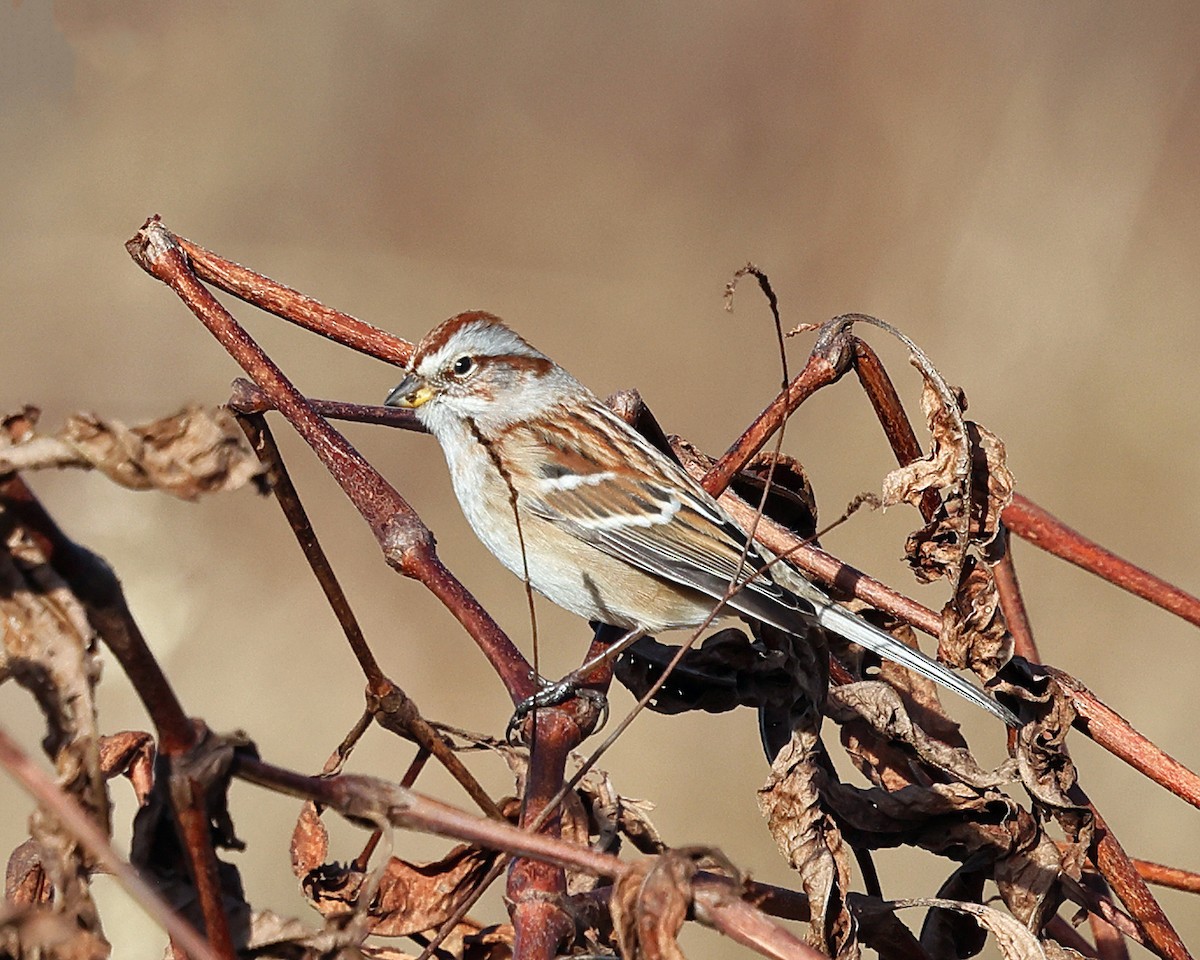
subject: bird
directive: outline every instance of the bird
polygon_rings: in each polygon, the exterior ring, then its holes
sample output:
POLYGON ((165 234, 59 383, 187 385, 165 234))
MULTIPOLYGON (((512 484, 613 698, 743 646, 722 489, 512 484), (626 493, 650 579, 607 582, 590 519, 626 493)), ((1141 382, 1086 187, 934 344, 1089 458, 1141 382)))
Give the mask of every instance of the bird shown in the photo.
POLYGON ((451 317, 434 328, 415 346, 402 380, 386 395, 387 406, 411 409, 419 423, 439 442, 450 470, 452 489, 474 534, 501 564, 557 605, 579 616, 630 631, 630 636, 707 625, 722 598, 725 609, 803 637, 815 624, 933 681, 1014 726, 1020 724, 1014 714, 956 673, 841 606, 789 564, 788 590, 761 550, 709 493, 669 457, 650 444, 577 379, 489 312, 471 311, 451 317))

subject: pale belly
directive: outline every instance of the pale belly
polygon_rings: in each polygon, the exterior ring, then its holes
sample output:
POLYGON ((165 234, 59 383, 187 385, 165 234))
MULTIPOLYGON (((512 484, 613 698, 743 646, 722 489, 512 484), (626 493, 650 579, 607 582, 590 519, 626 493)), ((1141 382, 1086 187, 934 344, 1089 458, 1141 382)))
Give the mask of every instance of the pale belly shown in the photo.
POLYGON ((530 586, 556 604, 588 620, 596 620, 625 629, 646 628, 651 634, 662 630, 696 626, 706 619, 717 602, 701 593, 666 582, 614 558, 527 510, 520 510, 520 536, 508 485, 490 463, 482 464, 474 457, 453 457, 446 450, 455 492, 466 519, 479 539, 507 569, 524 580, 527 564, 530 586))

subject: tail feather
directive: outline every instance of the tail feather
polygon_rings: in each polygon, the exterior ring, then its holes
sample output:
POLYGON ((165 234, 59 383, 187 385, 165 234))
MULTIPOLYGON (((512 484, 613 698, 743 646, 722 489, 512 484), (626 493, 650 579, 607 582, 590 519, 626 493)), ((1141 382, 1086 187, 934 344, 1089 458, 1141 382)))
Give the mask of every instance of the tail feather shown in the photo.
POLYGON ((918 650, 906 645, 885 632, 831 601, 827 601, 825 605, 816 605, 816 618, 822 627, 918 674, 947 689, 998 717, 1011 726, 1019 726, 1020 722, 1013 713, 947 667, 918 650))

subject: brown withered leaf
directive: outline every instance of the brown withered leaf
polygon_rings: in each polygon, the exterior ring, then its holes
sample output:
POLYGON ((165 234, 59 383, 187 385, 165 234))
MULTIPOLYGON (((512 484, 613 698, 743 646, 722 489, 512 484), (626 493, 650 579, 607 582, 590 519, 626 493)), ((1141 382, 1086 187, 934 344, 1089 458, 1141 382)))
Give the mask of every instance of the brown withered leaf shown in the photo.
POLYGON ((849 852, 837 823, 826 810, 818 785, 826 777, 818 762, 820 746, 815 727, 796 729, 791 740, 776 756, 768 779, 758 792, 759 806, 778 847, 798 875, 810 905, 809 944, 833 957, 857 957, 859 953, 855 922, 846 902, 850 879, 849 852))
MULTIPOLYGON (((94 689, 100 674, 100 658, 84 608, 42 555, 36 541, 17 524, 8 524, 0 557, 0 615, 5 625, 0 650, 0 683, 10 679, 34 695, 48 728, 41 744, 55 766, 57 784, 82 804, 106 834, 109 829, 109 803, 100 766, 94 689)), ((103 943, 100 924, 89 886, 90 861, 72 834, 40 807, 30 817, 30 837, 37 847, 37 857, 59 913, 72 919, 78 930, 103 943)))
POLYGON ((910 784, 898 790, 888 791, 878 788, 858 788, 824 775, 823 770, 814 778, 825 804, 833 811, 846 839, 857 848, 874 849, 905 845, 916 846, 958 859, 978 853, 994 858, 1006 855, 1018 844, 1014 834, 1018 806, 995 788, 978 789, 959 783, 910 784))
MULTIPOLYGON (((935 907, 929 910, 921 927, 920 942, 930 957, 968 958, 977 955, 986 944, 986 931, 970 917, 960 912, 935 907)), ((982 903, 985 882, 988 878, 986 866, 971 860, 954 871, 938 890, 937 897, 941 899, 982 903)))
POLYGON ((995 865, 994 878, 1002 898, 1011 913, 1031 930, 1041 930, 1048 919, 1057 911, 1063 899, 1060 881, 1062 873, 1062 857, 1056 845, 1031 815, 1023 810, 1019 813, 1027 823, 1025 833, 1030 841, 1019 845, 1010 855, 1000 859, 995 865))
POLYGON ((302 882, 306 875, 315 870, 327 861, 329 840, 328 831, 320 815, 316 804, 307 800, 302 806, 290 842, 290 858, 293 874, 302 882))
POLYGON ((805 539, 814 539, 817 532, 817 506, 812 485, 800 461, 788 455, 764 452, 755 456, 741 473, 732 480, 731 487, 746 501, 757 506, 762 500, 762 494, 769 477, 771 485, 770 493, 764 506, 764 513, 805 539))
POLYGON ((457 908, 495 861, 498 854, 465 845, 457 845, 442 859, 427 863, 412 863, 396 857, 391 857, 380 871, 362 871, 353 866, 328 861, 328 835, 314 804, 310 802, 304 805, 293 834, 291 846, 292 867, 310 904, 326 918, 342 918, 365 912, 369 931, 379 936, 408 936, 439 927, 457 908), (364 907, 359 901, 367 889, 374 890, 370 903, 364 907))
POLYGON ((952 666, 970 668, 978 675, 990 680, 1012 658, 1013 642, 1001 608, 999 594, 991 568, 972 555, 967 557, 960 571, 953 598, 943 608, 941 634, 939 638, 939 658, 952 666))
POLYGON ((597 839, 584 838, 594 849, 615 854, 620 851, 620 837, 625 835, 641 853, 657 854, 665 851, 666 845, 648 815, 655 807, 651 801, 623 797, 619 794, 606 771, 593 767, 583 778, 575 790, 588 814, 591 826, 590 834, 597 839))
MULTIPOLYGON (((720 713, 742 706, 756 707, 784 698, 793 685, 787 652, 766 650, 761 644, 753 644, 742 630, 730 626, 706 637, 699 646, 687 651, 648 706, 653 712, 672 715, 692 710, 720 713)), ((615 676, 636 696, 641 697, 661 676, 678 651, 678 646, 664 644, 652 638, 642 638, 617 661, 615 676)))
MULTIPOLYGON (((415 960, 416 954, 389 946, 359 943, 361 936, 357 931, 341 929, 335 926, 328 926, 323 929, 311 929, 296 918, 283 917, 269 910, 256 913, 252 919, 247 945, 238 950, 239 958, 259 960, 354 960, 361 957, 376 960, 415 960)), ((462 951, 462 938, 450 938, 443 946, 442 956, 466 957, 462 951)), ((482 954, 479 960, 491 960, 488 954, 482 954)), ((501 954, 494 954, 496 960, 501 960, 501 954)))
POLYGON ((52 899, 53 890, 42 864, 39 844, 31 838, 26 840, 15 848, 7 863, 5 881, 5 900, 10 904, 24 906, 46 904, 52 899))
MULTIPOLYGON (((897 692, 914 723, 928 736, 955 748, 966 748, 967 744, 958 723, 946 712, 940 698, 938 685, 914 671, 887 660, 881 660, 877 675, 897 692)), ((864 604, 855 603, 856 613, 885 630, 910 647, 920 649, 916 631, 910 626, 864 604)))
POLYGON ((4 910, 0 915, 0 958, 27 960, 108 960, 112 951, 100 932, 81 928, 69 913, 56 909, 22 906, 4 910))
POLYGON ((1019 689, 1026 702, 1024 713, 1030 717, 1017 732, 1015 750, 1021 782, 1032 798, 1037 809, 1057 820, 1064 830, 1071 852, 1063 858, 1063 871, 1073 878, 1078 879, 1086 851, 1091 844, 1094 822, 1090 810, 1074 801, 1071 796, 1078 781, 1076 768, 1064 744, 1076 715, 1070 699, 1044 668, 1015 657, 1005 670, 1005 679, 1020 678, 1019 689))
POLYGON ((1017 775, 1015 762, 1008 761, 995 771, 987 771, 980 767, 965 746, 953 746, 931 737, 912 721, 899 695, 890 685, 876 681, 862 681, 830 688, 825 715, 842 726, 843 742, 864 773, 878 785, 894 791, 913 782, 913 765, 920 763, 975 788, 994 787, 1013 781, 1017 775))
POLYGON ((54 436, 27 432, 21 442, 13 443, 0 439, 0 472, 51 467, 80 467, 98 470, 120 485, 135 490, 156 489, 189 501, 203 494, 238 489, 261 475, 264 469, 228 409, 190 406, 176 414, 135 427, 87 413, 71 415, 54 436))
POLYGON ((482 929, 477 932, 463 937, 461 955, 463 960, 509 960, 513 955, 514 927, 510 924, 497 924, 482 929))
POLYGON ((1005 960, 1046 960, 1040 944, 1035 936, 1016 919, 993 908, 977 903, 939 898, 917 898, 891 901, 893 909, 904 909, 916 907, 927 907, 960 912, 971 917, 992 935, 998 948, 1005 960))
POLYGON ((960 390, 947 397, 926 371, 921 403, 932 438, 930 454, 889 473, 883 483, 882 500, 884 507, 906 502, 919 506, 926 490, 935 490, 941 495, 941 506, 929 522, 907 538, 906 555, 919 581, 928 582, 944 577, 956 577, 971 545, 980 548, 990 563, 998 558, 1002 543, 998 536, 1000 513, 1012 500, 1014 481, 1006 462, 1005 447, 998 437, 980 425, 961 416, 966 404, 960 390))
POLYGON ((100 762, 102 774, 106 780, 122 774, 129 779, 134 789, 139 806, 145 803, 153 787, 153 767, 155 756, 155 742, 149 733, 142 731, 123 731, 119 733, 102 737, 100 744, 100 762))
POLYGON ((908 538, 906 555, 919 580, 929 582, 957 570, 963 559, 969 542, 968 530, 969 520, 963 508, 964 500, 970 495, 971 471, 961 404, 949 403, 928 375, 922 389, 921 406, 931 433, 931 446, 929 454, 890 472, 883 480, 881 498, 884 508, 906 502, 919 507, 924 491, 933 490, 940 492, 942 503, 932 520, 908 538))
POLYGON ((691 884, 697 869, 697 861, 684 850, 671 850, 653 858, 638 862, 615 883, 610 899, 610 907, 614 931, 622 956, 628 960, 686 960, 676 941, 693 899, 691 884))
POLYGON ((749 626, 756 640, 756 649, 763 650, 770 661, 780 663, 789 682, 783 687, 763 687, 759 709, 760 737, 768 757, 774 757, 791 742, 794 731, 801 731, 804 736, 815 736, 820 728, 824 706, 829 686, 829 657, 826 634, 815 627, 803 635, 787 632, 764 623, 752 622, 749 626))

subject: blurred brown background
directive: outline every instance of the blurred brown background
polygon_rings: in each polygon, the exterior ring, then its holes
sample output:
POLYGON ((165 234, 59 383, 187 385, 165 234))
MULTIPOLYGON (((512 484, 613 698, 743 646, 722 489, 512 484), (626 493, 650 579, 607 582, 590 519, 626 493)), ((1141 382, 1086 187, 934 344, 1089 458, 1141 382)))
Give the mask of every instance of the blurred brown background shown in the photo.
MULTIPOLYGON (((769 271, 789 325, 852 310, 871 312, 905 329, 970 396, 972 414, 1005 439, 1020 490, 1117 551, 1194 591, 1198 586, 1196 361, 1200 360, 1200 8, 1193 3, 653 4, 171 4, 32 1, 0 8, 0 288, 5 308, 0 400, 41 405, 48 429, 76 408, 137 422, 192 402, 221 403, 237 369, 175 298, 132 265, 121 244, 153 212, 182 234, 408 338, 464 308, 491 308, 601 393, 637 385, 666 425, 718 453, 774 392, 779 378, 768 314, 750 285, 726 315, 721 287, 747 259, 769 271)), ((75 473, 31 478, 60 523, 115 564, 143 626, 189 710, 219 729, 246 728, 270 760, 316 770, 359 712, 361 679, 273 504, 247 492, 192 505, 117 490, 102 479, 75 473)), ((1195 720, 1196 632, 1167 615, 1018 544, 1017 556, 1044 656, 1076 674, 1185 764, 1200 766, 1195 720)), ((431 717, 499 732, 509 705, 467 638, 438 605, 382 567, 368 532, 301 446, 284 438, 299 485, 384 665, 431 717)), ((750 712, 692 719, 643 717, 605 761, 623 792, 659 801, 655 818, 670 843, 715 841, 758 878, 789 881, 756 811, 754 791, 766 773, 750 712)), ((516 638, 528 637, 521 588, 471 539, 450 492, 439 451, 423 437, 359 428, 347 432, 436 529, 444 557, 516 638)), ((786 447, 807 464, 828 518, 860 490, 877 489, 890 460, 860 392, 849 380, 807 404, 792 422, 786 447)), ((1200 869, 1200 816, 1078 737, 1073 748, 1086 788, 1134 855, 1200 869)), ((378 402, 398 374, 242 308, 237 311, 305 392, 378 402)), ((233 810, 250 850, 238 858, 255 904, 303 914, 285 861, 293 804, 237 787, 233 810)), ((826 541, 834 551, 935 605, 943 592, 915 588, 897 560, 912 514, 862 515, 826 541)), ((896 896, 931 895, 953 866, 921 855, 881 854, 885 891, 896 896)), ((109 927, 120 957, 155 957, 162 941, 110 888, 109 927)), ((543 605, 548 673, 568 670, 584 643, 585 626, 543 605)), ((147 725, 117 667, 108 665, 101 700, 105 730, 147 725)), ((351 766, 398 777, 410 754, 404 745, 372 733, 351 766)), ((34 748, 40 728, 27 694, 0 690, 0 716, 34 748)), ((0 849, 22 835, 29 802, 0 782, 0 849)), ((995 724, 952 703, 986 759, 1003 752, 995 724)), ((901 348, 871 335, 916 409, 917 383, 901 348)), ((1200 943, 1200 910, 1184 896, 1163 896, 1184 937, 1200 943)), ((695 955, 730 955, 729 945, 701 932, 687 942, 695 955)), ((442 845, 397 834, 405 855, 431 855, 442 845)), ((476 762, 498 791, 506 780, 498 761, 476 762)))

